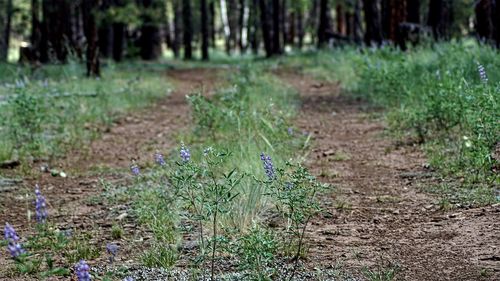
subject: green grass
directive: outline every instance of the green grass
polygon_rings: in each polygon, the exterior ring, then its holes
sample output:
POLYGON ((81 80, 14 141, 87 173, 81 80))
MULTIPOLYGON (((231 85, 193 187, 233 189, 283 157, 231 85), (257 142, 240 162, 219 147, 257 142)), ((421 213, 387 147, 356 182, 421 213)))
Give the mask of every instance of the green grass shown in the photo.
MULTIPOLYGON (((232 87, 219 91, 212 99, 207 99, 200 96, 191 96, 190 101, 193 111, 195 125, 193 134, 184 137, 199 149, 210 147, 231 151, 232 155, 226 164, 227 167, 237 167, 239 171, 253 175, 264 175, 260 158, 261 151, 272 156, 274 163, 278 166, 282 166, 286 160, 299 156, 306 138, 300 135, 290 135, 287 129, 292 127, 291 120, 296 113, 298 102, 298 96, 297 92, 283 85, 281 81, 271 75, 261 75, 264 70, 261 65, 246 64, 230 79, 232 87)), ((252 178, 244 178, 241 193, 226 223, 239 228, 246 228, 266 210, 267 203, 262 196, 262 186, 256 185, 252 178)))
POLYGON ((108 64, 103 70, 103 79, 84 78, 84 70, 81 65, 74 63, 62 66, 48 66, 32 71, 26 67, 10 65, 0 65, 1 80, 0 89, 0 161, 15 159, 20 159, 23 163, 33 159, 60 156, 70 148, 84 144, 89 140, 100 134, 100 127, 108 125, 116 118, 133 109, 150 104, 158 98, 166 96, 170 87, 163 72, 157 71, 146 66, 108 64))
POLYGON ((497 50, 469 41, 436 44, 432 47, 424 46, 405 52, 389 47, 378 49, 365 49, 349 48, 305 54, 283 59, 277 62, 290 67, 296 67, 316 78, 331 81, 341 81, 346 93, 367 99, 375 106, 380 106, 386 109, 385 117, 393 136, 411 140, 417 143, 422 143, 432 167, 440 171, 444 177, 452 178, 461 183, 459 188, 454 190, 468 194, 481 193, 481 198, 469 200, 480 204, 495 201, 493 186, 500 184, 498 174, 493 170, 499 163, 493 157, 493 150, 500 140, 500 105, 500 60, 497 50), (489 78, 486 84, 480 80, 477 63, 483 65, 489 78), (484 199, 485 190, 489 190, 489 200, 484 199), (481 192, 470 191, 480 188, 481 192))

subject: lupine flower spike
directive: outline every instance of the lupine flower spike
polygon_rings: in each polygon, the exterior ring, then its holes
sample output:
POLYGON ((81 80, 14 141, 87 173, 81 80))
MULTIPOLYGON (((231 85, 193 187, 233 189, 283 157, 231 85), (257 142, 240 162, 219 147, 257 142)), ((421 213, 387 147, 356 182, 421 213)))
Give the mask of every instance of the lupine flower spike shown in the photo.
POLYGON ((20 243, 18 243, 19 239, 20 239, 13 227, 8 223, 6 223, 4 230, 4 239, 8 241, 8 245, 7 245, 9 252, 13 258, 17 258, 17 257, 22 254, 26 252, 25 251, 20 243))
POLYGON ((8 247, 9 252, 13 258, 17 258, 20 255, 26 252, 20 243, 10 243, 9 242, 8 247))
POLYGON ((480 78, 482 82, 486 84, 488 82, 488 78, 484 67, 478 62, 477 63, 477 67, 480 78))
POLYGON ((35 209, 36 219, 38 223, 45 223, 48 215, 46 207, 46 202, 45 198, 41 193, 38 185, 36 185, 35 188, 35 193, 36 197, 35 202, 35 209))
POLYGON ((140 175, 140 171, 139 167, 136 163, 135 160, 132 160, 132 163, 130 167, 131 172, 134 176, 138 176, 140 175))
POLYGON ((189 149, 185 147, 183 143, 181 145, 180 156, 184 162, 188 162, 190 159, 191 155, 189 149))
POLYGON ((276 176, 275 175, 274 167, 272 161, 271 157, 268 154, 267 156, 263 153, 261 153, 260 157, 263 163, 264 170, 269 180, 274 180, 276 176))
POLYGON ((155 151, 157 152, 154 155, 154 159, 157 164, 161 166, 167 165, 166 164, 166 163, 164 159, 164 157, 159 151, 155 151))
POLYGON ((19 236, 17 234, 14 228, 8 223, 6 223, 4 230, 4 236, 5 240, 9 241, 13 241, 16 242, 19 240, 19 236))
POLYGON ((118 245, 117 245, 113 243, 108 243, 106 246, 106 250, 109 255, 110 255, 109 258, 110 263, 113 263, 114 261, 119 248, 118 245))
POLYGON ((85 261, 86 260, 81 260, 76 264, 75 269, 75 270, 77 278, 78 281, 91 281, 90 271, 90 267, 88 265, 85 261))

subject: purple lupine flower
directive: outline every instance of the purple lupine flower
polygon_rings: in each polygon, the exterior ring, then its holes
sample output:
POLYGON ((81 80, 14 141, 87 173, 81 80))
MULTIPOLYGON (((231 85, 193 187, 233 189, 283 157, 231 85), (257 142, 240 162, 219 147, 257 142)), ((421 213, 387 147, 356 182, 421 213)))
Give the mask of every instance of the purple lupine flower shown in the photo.
POLYGON ((139 166, 135 163, 135 160, 133 160, 131 165, 130 167, 131 173, 135 176, 139 176, 140 174, 140 170, 139 166))
POLYGON ((155 151, 157 152, 154 155, 154 159, 157 164, 161 166, 167 165, 166 164, 166 163, 164 159, 164 157, 159 151, 155 151))
POLYGON ((290 182, 286 182, 285 185, 285 190, 291 190, 294 186, 294 184, 290 182))
POLYGON ((185 147, 183 143, 181 145, 180 156, 184 162, 188 162, 190 159, 191 155, 189 149, 185 147))
POLYGON ((25 251, 20 243, 17 243, 20 239, 15 230, 9 223, 6 223, 4 230, 4 239, 8 241, 8 245, 7 245, 9 252, 13 258, 17 258, 17 257, 22 254, 26 252, 25 251))
POLYGON ((287 129, 289 135, 292 136, 293 134, 293 128, 291 127, 289 127, 288 130, 287 129))
POLYGON ((8 247, 9 252, 13 258, 17 258, 20 255, 26 252, 20 243, 13 243, 9 242, 8 247))
POLYGON ((75 271, 78 281, 91 281, 90 270, 90 269, 89 265, 84 261, 86 260, 81 260, 76 264, 75 269, 75 271))
POLYGON ((9 242, 11 241, 15 242, 19 241, 19 237, 16 232, 14 228, 8 223, 6 223, 4 230, 4 234, 5 240, 9 241, 9 242))
POLYGON ((36 197, 35 202, 35 210, 36 218, 37 222, 42 223, 46 221, 48 214, 46 208, 46 202, 45 198, 41 193, 38 185, 36 185, 35 188, 35 193, 36 197))
POLYGON ((127 277, 122 280, 124 281, 133 281, 135 280, 131 277, 127 277))
POLYGON ((484 66, 482 65, 478 62, 477 63, 477 68, 480 78, 480 79, 483 83, 487 83, 488 81, 488 79, 484 66))
POLYGON ((113 263, 114 261, 119 248, 118 245, 117 245, 113 243, 108 243, 106 246, 106 250, 109 255, 110 255, 109 259, 110 263, 113 263))
POLYGON ((260 157, 263 163, 265 173, 269 179, 270 180, 274 180, 276 176, 275 173, 274 168, 271 157, 268 154, 267 156, 263 153, 261 153, 260 157))

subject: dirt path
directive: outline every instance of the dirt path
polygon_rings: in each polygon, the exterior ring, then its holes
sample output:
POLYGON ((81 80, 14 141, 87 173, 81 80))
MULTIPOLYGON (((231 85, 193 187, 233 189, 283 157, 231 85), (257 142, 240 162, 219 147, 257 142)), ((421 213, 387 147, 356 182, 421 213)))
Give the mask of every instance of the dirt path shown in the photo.
POLYGON ((383 136, 384 126, 382 122, 369 118, 364 102, 345 98, 341 94, 338 84, 324 83, 290 72, 285 72, 278 75, 285 81, 296 88, 301 94, 303 104, 298 122, 299 127, 315 135, 314 149, 308 158, 308 164, 315 175, 319 175, 321 180, 332 184, 338 190, 329 198, 323 198, 327 211, 322 219, 313 222, 310 233, 314 241, 310 251, 310 263, 314 265, 333 266, 338 265, 349 271, 358 271, 364 268, 387 273, 392 269, 398 271, 397 280, 500 280, 500 205, 467 210, 461 209, 444 212, 436 204, 437 199, 420 191, 419 185, 436 183, 435 175, 425 168, 426 159, 418 147, 397 146, 388 138, 383 136))
MULTIPOLYGON (((299 127, 315 135, 314 150, 309 154, 308 163, 314 174, 337 188, 336 192, 323 198, 326 211, 322 217, 312 223, 309 234, 313 239, 308 262, 311 267, 323 268, 339 265, 345 271, 358 273, 365 267, 383 272, 399 267, 397 278, 401 280, 500 280, 500 206, 444 212, 436 205, 436 199, 420 191, 419 185, 435 183, 435 175, 425 168, 425 159, 418 147, 397 146, 383 135, 384 124, 368 117, 363 102, 342 98, 337 84, 322 83, 294 73, 282 72, 280 77, 302 93, 303 106, 297 121, 299 127)), ((85 151, 77 150, 53 164, 68 170, 69 177, 64 179, 37 172, 24 182, 21 190, 0 193, 0 222, 7 221, 14 225, 21 235, 27 235, 33 225, 26 225, 26 210, 32 205, 31 193, 35 182, 40 183, 50 204, 51 218, 58 228, 90 231, 93 237, 91 243, 99 244, 110 239, 111 227, 117 216, 126 210, 126 206, 117 205, 112 209, 99 202, 92 203, 89 198, 103 191, 98 179, 102 177, 117 182, 127 180, 126 173, 132 157, 140 163, 152 162, 151 156, 156 148, 166 152, 178 145, 177 134, 189 125, 189 114, 184 96, 202 87, 207 93, 215 88, 218 73, 212 69, 171 70, 166 74, 174 83, 175 91, 151 108, 133 113, 117 122, 85 151)), ((130 247, 121 248, 121 255, 131 259, 123 261, 126 265, 137 252, 131 241, 139 237, 130 237, 125 243, 132 243, 130 247)), ((0 256, 0 281, 6 274, 6 254, 0 256)), ((137 225, 124 223, 125 233, 137 233, 137 225)))
MULTIPOLYGON (((126 206, 115 206, 111 209, 100 202, 92 202, 91 198, 103 191, 98 179, 103 178, 110 181, 118 182, 128 180, 128 168, 133 158, 140 164, 151 163, 153 154, 156 149, 167 152, 179 145, 175 137, 189 126, 190 120, 189 108, 185 96, 199 90, 208 93, 214 89, 220 72, 213 69, 170 70, 165 74, 173 84, 175 90, 153 106, 133 113, 119 120, 104 132, 102 137, 93 142, 85 149, 76 149, 64 159, 58 159, 56 163, 51 163, 53 167, 62 168, 69 173, 67 178, 53 177, 49 174, 35 170, 31 178, 25 179, 18 189, 0 193, 0 222, 10 222, 16 229, 20 235, 26 237, 34 227, 34 222, 27 223, 27 210, 32 208, 32 194, 35 183, 39 183, 48 202, 51 222, 59 229, 75 230, 89 233, 92 237, 91 243, 101 246, 104 253, 104 241, 110 241, 112 223, 117 221, 116 216, 126 211, 126 206)), ((2 250, 0 257, 0 280, 15 280, 10 278, 4 279, 8 274, 6 264, 11 262, 2 250)), ((137 254, 132 245, 128 245, 132 247, 121 247, 122 256, 133 256, 137 254)), ((124 223, 125 234, 137 232, 137 225, 124 223)), ((132 241, 121 241, 126 244, 132 241)), ((102 259, 106 259, 106 255, 102 255, 102 259)), ((134 239, 138 237, 128 237, 134 239)))

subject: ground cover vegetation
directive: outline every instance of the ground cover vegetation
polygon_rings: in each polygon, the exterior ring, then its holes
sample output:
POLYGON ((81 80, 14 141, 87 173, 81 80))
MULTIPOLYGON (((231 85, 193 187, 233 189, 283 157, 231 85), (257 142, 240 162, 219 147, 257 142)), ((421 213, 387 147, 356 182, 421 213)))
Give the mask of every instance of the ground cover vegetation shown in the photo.
POLYGON ((496 50, 486 45, 479 45, 471 41, 436 44, 432 46, 417 48, 410 53, 406 53, 391 47, 379 49, 366 49, 348 48, 329 53, 303 55, 284 62, 291 66, 304 68, 304 72, 329 81, 344 80, 344 89, 356 96, 367 99, 375 105, 387 109, 386 120, 394 136, 405 142, 421 144, 427 151, 432 168, 438 169, 446 179, 453 178, 453 181, 446 181, 434 190, 443 193, 448 200, 470 204, 489 204, 498 201, 498 192, 495 188, 498 184, 498 137, 500 128, 497 121, 499 109, 498 100, 498 55, 496 50))

